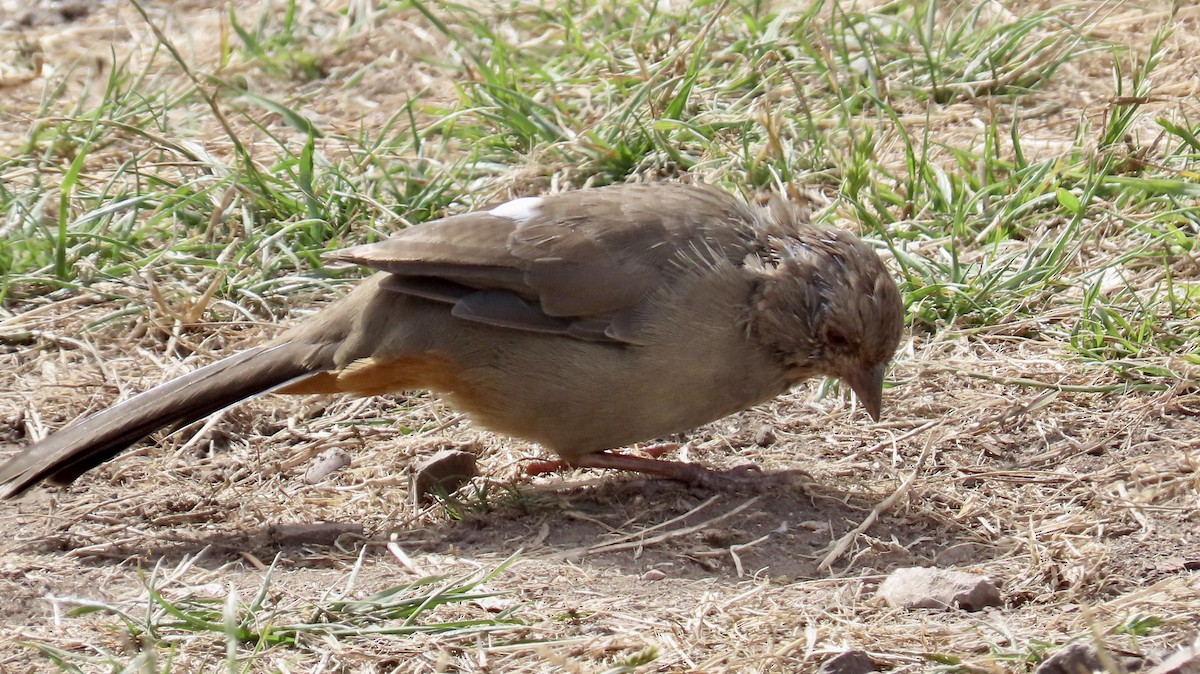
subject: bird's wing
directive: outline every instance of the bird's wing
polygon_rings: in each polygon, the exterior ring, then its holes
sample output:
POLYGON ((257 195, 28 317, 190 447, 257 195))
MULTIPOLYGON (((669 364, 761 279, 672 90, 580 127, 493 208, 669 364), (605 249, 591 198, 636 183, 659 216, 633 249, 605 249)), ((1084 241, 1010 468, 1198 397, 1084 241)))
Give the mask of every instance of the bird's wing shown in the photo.
POLYGON ((561 334, 587 340, 638 343, 636 312, 647 298, 685 272, 721 259, 738 263, 757 245, 756 212, 733 196, 716 188, 673 185, 631 185, 570 192, 539 198, 523 198, 492 208, 414 226, 387 240, 338 251, 330 256, 391 273, 383 288, 450 304, 455 317, 510 328, 561 334))

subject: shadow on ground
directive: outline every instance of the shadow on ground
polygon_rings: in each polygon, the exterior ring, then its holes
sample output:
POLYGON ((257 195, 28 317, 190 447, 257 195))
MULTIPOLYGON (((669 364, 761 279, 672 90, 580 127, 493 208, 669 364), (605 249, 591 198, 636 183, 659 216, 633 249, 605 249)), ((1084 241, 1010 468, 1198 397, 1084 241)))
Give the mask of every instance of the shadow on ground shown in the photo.
MULTIPOLYGON (((148 531, 130 521, 133 536, 122 536, 120 541, 81 545, 68 526, 26 540, 7 552, 22 554, 66 554, 88 565, 175 563, 189 556, 202 555, 192 562, 212 569, 238 560, 255 566, 279 558, 285 566, 321 567, 341 565, 367 547, 366 556, 389 555, 388 542, 410 552, 429 552, 468 557, 504 557, 520 550, 524 557, 579 563, 635 574, 662 572, 678 578, 767 576, 782 581, 826 577, 832 572, 819 566, 836 543, 867 519, 880 499, 814 483, 801 471, 771 474, 785 484, 760 491, 712 491, 658 480, 605 478, 584 482, 492 486, 489 498, 445 502, 443 517, 411 528, 369 527, 355 521, 305 521, 246 527, 221 526, 222 510, 213 508, 200 518, 148 531), (215 526, 221 531, 200 533, 215 526)), ((834 560, 830 568, 835 575, 868 575, 918 563, 932 563, 952 545, 955 565, 987 557, 987 546, 959 544, 964 536, 961 526, 949 521, 894 517, 885 513, 834 560)))

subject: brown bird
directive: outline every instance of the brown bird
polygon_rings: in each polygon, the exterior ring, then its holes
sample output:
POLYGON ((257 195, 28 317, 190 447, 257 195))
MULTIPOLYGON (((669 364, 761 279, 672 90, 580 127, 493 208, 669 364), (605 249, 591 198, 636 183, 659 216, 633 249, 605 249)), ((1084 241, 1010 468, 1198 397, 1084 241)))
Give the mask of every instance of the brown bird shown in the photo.
POLYGON ((331 256, 378 270, 346 297, 267 342, 170 381, 66 427, 0 464, 0 497, 9 498, 44 480, 64 485, 161 427, 191 422, 261 392, 377 394, 430 388, 485 428, 540 443, 572 466, 623 469, 702 484, 715 474, 701 466, 628 455, 608 450, 688 430, 776 396, 815 374, 838 377, 852 389, 874 419, 880 414, 884 373, 902 335, 902 306, 898 290, 877 254, 850 233, 812 225, 782 198, 757 208, 713 187, 662 184, 619 186, 516 199, 493 208, 424 223, 378 243, 349 248, 331 256))

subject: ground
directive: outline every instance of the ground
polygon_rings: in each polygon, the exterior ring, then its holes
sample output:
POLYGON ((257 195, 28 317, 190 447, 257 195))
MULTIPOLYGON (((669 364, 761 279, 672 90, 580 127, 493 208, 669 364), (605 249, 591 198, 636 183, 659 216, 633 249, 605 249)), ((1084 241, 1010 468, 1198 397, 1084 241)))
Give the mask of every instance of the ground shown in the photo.
MULTIPOLYGON (((1169 228, 1149 203, 1040 177, 1028 183, 1050 198, 988 219, 988 202, 964 216, 978 229, 930 237, 920 203, 882 229, 903 243, 880 248, 904 282, 910 323, 888 379, 883 420, 874 422, 834 385, 818 381, 682 436, 675 457, 722 468, 748 464, 790 477, 784 486, 721 493, 621 474, 579 471, 528 479, 521 469, 540 449, 480 430, 425 394, 367 399, 265 396, 186 429, 158 435, 64 489, 39 489, 0 506, 1 671, 206 671, 222 665, 246 671, 810 671, 844 649, 863 649, 887 671, 1032 671, 1047 654, 1074 640, 1152 662, 1197 638, 1200 603, 1200 397, 1196 390, 1196 294, 1169 295, 1200 277, 1192 249, 1197 221, 1194 192, 1177 188, 1169 228), (914 260, 937 260, 951 240, 963 240, 964 265, 987 269, 997 251, 1036 250, 1068 232, 1076 243, 1049 279, 996 275, 1009 295, 985 310, 946 313, 940 301, 991 287, 968 274, 934 287, 914 260), (939 566, 987 576, 1000 586, 1004 605, 979 611, 890 608, 873 593, 888 572, 907 566, 939 566), (477 453, 482 477, 444 501, 416 506, 409 493, 408 465, 447 446, 477 453), (354 602, 397 586, 429 603, 412 616, 354 602), (317 455, 333 446, 350 451, 352 464, 313 485, 303 477, 317 455), (1087 329, 1123 318, 1156 335, 1136 344, 1128 331, 1087 343, 1087 329)), ((463 95, 454 77, 482 77, 483 62, 452 63, 456 43, 430 17, 453 24, 449 5, 236 2, 244 26, 291 9, 311 41, 301 50, 236 34, 222 2, 145 3, 149 22, 125 3, 0 3, 0 86, 10 105, 0 116, 0 181, 7 211, 0 230, 16 251, 25 219, 53 230, 63 208, 103 208, 130 194, 181 194, 192 181, 219 184, 194 204, 206 249, 185 233, 148 236, 145 250, 116 261, 99 247, 79 253, 65 277, 31 245, 6 257, 0 323, 0 438, 6 455, 80 415, 266 337, 347 290, 346 274, 310 275, 318 257, 277 247, 282 234, 256 240, 250 212, 264 208, 240 181, 226 191, 239 137, 264 167, 271 148, 292 148, 296 182, 304 180, 303 122, 256 98, 223 121, 200 96, 154 116, 104 106, 103 84, 121 62, 153 83, 161 68, 177 87, 216 88, 202 73, 253 83, 263 101, 304 101, 304 114, 327 131, 310 144, 345 171, 361 200, 338 202, 348 228, 321 240, 330 246, 471 204, 589 182, 588 164, 556 165, 558 148, 531 141, 520 162, 462 167, 477 136, 444 134, 440 147, 395 150, 424 173, 405 175, 432 204, 394 213, 363 186, 377 177, 362 142, 394 124, 432 124, 463 95), (63 118, 88 122, 91 105, 123 133, 69 153, 33 131, 63 118), (195 79, 184 78, 161 44, 174 39, 195 79), (77 156, 86 197, 62 187, 77 156), (114 168, 149 144, 137 172, 114 168), (417 91, 424 107, 400 115, 417 91), (438 184, 438 167, 461 172, 438 184)), ((1094 152, 1125 96, 1139 98, 1120 156, 1195 183, 1194 164, 1173 165, 1155 121, 1195 119, 1200 12, 1159 5, 1083 3, 1088 38, 1125 46, 1067 59, 1021 103, 1025 161, 1094 152), (1117 90, 1113 63, 1136 70, 1157 27, 1167 25, 1149 91, 1117 90)), ((973 92, 970 96, 899 101, 885 123, 934 131, 933 153, 1008 139, 1011 110, 973 92)), ((518 20, 544 10, 516 4, 481 8, 501 38, 536 49, 539 37, 518 20)), ((814 208, 834 208, 870 238, 870 223, 846 189, 806 184, 814 208)), ((876 130, 872 176, 892 176, 906 165, 905 137, 876 130)), ((973 177, 928 173, 950 204, 929 196, 928 208, 953 213, 954 192, 973 177)), ((629 175, 671 177, 682 169, 671 155, 632 163, 629 175)), ((1045 9, 1034 3, 962 3, 985 14, 1032 16, 1045 9)), ((191 223, 175 202, 157 196, 135 214, 191 223)), ((338 221, 297 197, 296 228, 338 221)), ((735 171, 704 152, 690 170, 735 171)), ((820 108, 821 81, 793 85, 820 108)), ((583 76, 555 92, 566 99, 588 84, 583 76)), ((673 32, 648 40, 670 55, 673 32)), ((769 130, 773 113, 768 104, 753 114, 769 130)))

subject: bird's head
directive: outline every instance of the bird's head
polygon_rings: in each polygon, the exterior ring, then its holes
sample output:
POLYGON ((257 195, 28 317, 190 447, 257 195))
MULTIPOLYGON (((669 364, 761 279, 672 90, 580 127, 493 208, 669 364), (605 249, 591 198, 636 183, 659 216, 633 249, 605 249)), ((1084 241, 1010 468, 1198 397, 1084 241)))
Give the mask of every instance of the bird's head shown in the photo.
POLYGON ((793 384, 815 375, 836 376, 851 388, 874 420, 880 417, 884 373, 901 339, 903 307, 897 287, 876 252, 850 233, 831 228, 805 227, 799 234, 772 242, 770 260, 759 261, 762 280, 755 299, 751 325, 752 333, 781 359, 793 384))

